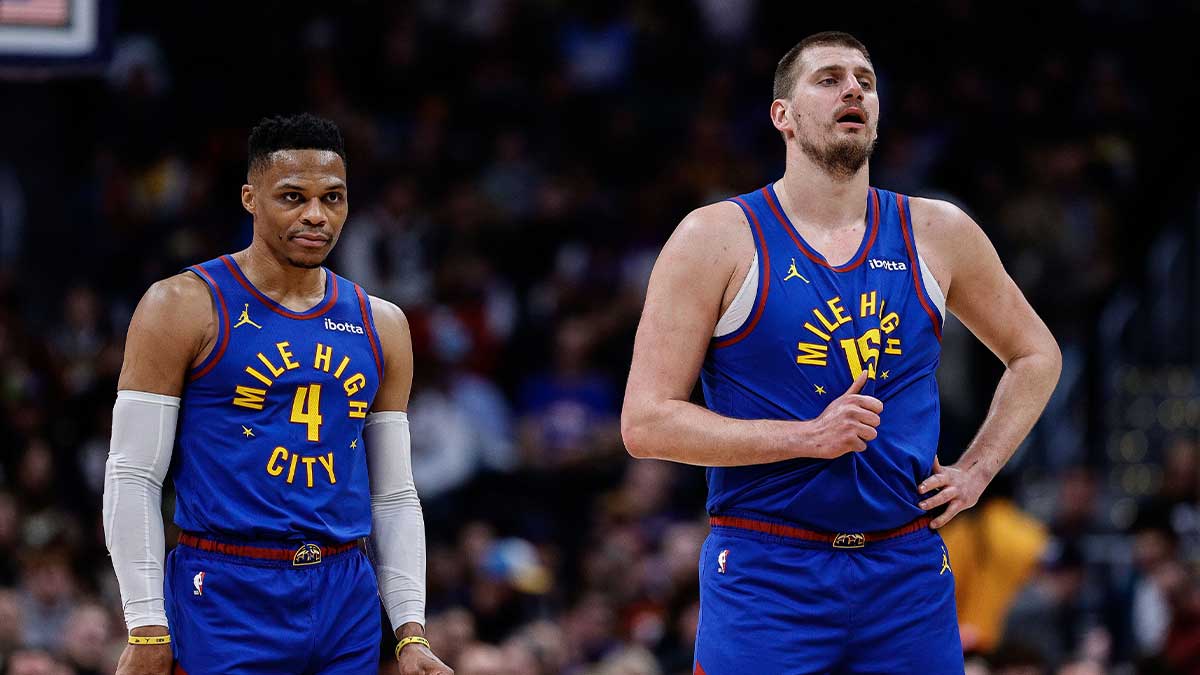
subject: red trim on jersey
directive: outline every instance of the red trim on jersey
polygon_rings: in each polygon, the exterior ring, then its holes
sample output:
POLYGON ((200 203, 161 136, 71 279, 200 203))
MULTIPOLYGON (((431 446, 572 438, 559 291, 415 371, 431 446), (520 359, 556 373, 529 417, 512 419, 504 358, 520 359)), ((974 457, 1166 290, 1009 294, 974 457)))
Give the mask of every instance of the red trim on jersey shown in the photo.
POLYGON ((813 251, 801 238, 789 219, 783 214, 781 205, 777 203, 771 191, 765 186, 762 191, 766 201, 772 210, 778 223, 786 231, 800 251, 813 262, 836 272, 846 272, 855 269, 865 261, 870 250, 873 246, 879 231, 880 207, 877 191, 873 188, 869 189, 871 208, 871 225, 866 244, 857 258, 838 267, 834 267, 813 251))
POLYGON ((355 285, 354 288, 359 303, 365 330, 367 334, 379 377, 381 381, 383 377, 383 367, 379 349, 376 343, 374 326, 373 322, 369 320, 367 305, 368 300, 359 286, 355 285))
MULTIPOLYGON (((179 544, 204 551, 239 557, 278 561, 293 561, 298 547, 288 548, 277 548, 230 544, 206 539, 187 533, 180 533, 178 540, 179 544)), ((359 540, 348 542, 333 546, 320 546, 322 559, 349 551, 359 546, 359 540)))
POLYGON ((208 282, 213 293, 217 299, 220 313, 221 327, 217 345, 202 364, 200 369, 192 373, 189 377, 189 381, 194 381, 206 375, 220 361, 229 342, 230 321, 226 305, 223 297, 217 284, 208 272, 199 266, 188 268, 203 277, 208 282))
POLYGON ((335 304, 338 296, 338 286, 337 281, 332 272, 327 269, 328 283, 332 286, 328 299, 324 304, 302 313, 297 313, 282 307, 255 288, 244 275, 240 269, 233 261, 230 256, 226 255, 220 258, 234 277, 245 289, 253 295, 265 306, 278 314, 291 319, 308 319, 317 317, 323 314, 335 304))
POLYGON ((173 675, 188 675, 187 673, 177 661, 174 665, 173 675))
POLYGON ((695 664, 693 675, 706 675, 705 671, 700 664, 698 659, 695 664))
POLYGON ((926 299, 927 292, 920 277, 919 264, 914 247, 915 240, 909 229, 906 214, 905 201, 901 194, 895 194, 900 221, 917 295, 921 305, 930 317, 935 335, 939 342, 942 338, 940 321, 926 299))
MULTIPOLYGON (((797 527, 733 516, 711 516, 709 525, 755 531, 781 537, 833 544, 839 534, 812 531, 797 527)), ((913 533, 929 526, 931 518, 921 517, 905 525, 888 530, 861 533, 864 538, 864 543, 878 542, 913 533)))
POLYGON ((759 243, 759 248, 762 252, 760 259, 760 272, 761 286, 755 309, 749 321, 738 331, 732 335, 714 343, 713 348, 717 349, 727 347, 739 342, 750 334, 754 329, 764 310, 770 285, 770 263, 769 254, 761 226, 753 209, 740 197, 736 197, 732 200, 739 204, 749 216, 754 234, 759 243))

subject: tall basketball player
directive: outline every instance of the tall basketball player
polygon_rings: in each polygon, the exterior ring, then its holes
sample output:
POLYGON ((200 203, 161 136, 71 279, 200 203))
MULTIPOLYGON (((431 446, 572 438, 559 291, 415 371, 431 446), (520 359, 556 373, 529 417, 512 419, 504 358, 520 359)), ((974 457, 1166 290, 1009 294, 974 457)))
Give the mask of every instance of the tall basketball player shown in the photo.
POLYGON ((786 171, 781 179, 758 190, 696 210, 681 222, 656 262, 637 336, 622 419, 623 437, 630 454, 707 466, 711 529, 700 560, 701 600, 695 671, 709 675, 831 673, 947 674, 964 672, 955 612, 951 561, 936 530, 975 502, 1037 420, 1057 381, 1061 360, 1055 341, 1003 268, 987 238, 968 216, 948 203, 899 195, 869 185, 868 160, 877 136, 880 106, 871 59, 862 43, 845 33, 821 33, 802 40, 781 59, 776 72, 770 118, 786 144, 786 171), (944 314, 948 308, 1007 365, 982 429, 956 464, 942 467, 936 459, 940 412, 935 376, 944 314), (701 381, 707 409, 688 402, 697 376, 701 381))
POLYGON ((242 186, 242 204, 253 216, 253 241, 247 249, 192 267, 152 286, 138 305, 131 323, 115 408, 104 498, 105 535, 120 585, 130 639, 117 671, 121 675, 164 675, 172 670, 190 675, 375 673, 378 668, 380 594, 398 638, 399 671, 407 675, 450 673, 423 640, 425 539, 421 511, 412 480, 406 412, 412 376, 411 341, 406 319, 399 309, 322 267, 340 234, 348 209, 345 155, 341 134, 333 123, 308 115, 264 119, 250 135, 248 184, 242 186), (164 530, 160 513, 162 484, 172 464, 177 499, 174 520, 183 533, 164 565, 164 530), (360 543, 367 535, 373 538, 379 565, 373 570, 360 543))

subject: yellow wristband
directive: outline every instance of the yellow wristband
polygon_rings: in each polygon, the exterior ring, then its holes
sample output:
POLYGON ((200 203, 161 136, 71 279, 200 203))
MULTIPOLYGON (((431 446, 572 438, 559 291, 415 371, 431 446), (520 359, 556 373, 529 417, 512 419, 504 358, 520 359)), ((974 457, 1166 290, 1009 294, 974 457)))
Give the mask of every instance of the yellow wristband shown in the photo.
POLYGON ((170 635, 156 636, 148 636, 144 637, 132 635, 128 637, 128 643, 134 645, 159 645, 168 644, 172 641, 170 635))
POLYGON ((398 661, 402 649, 409 644, 420 644, 428 648, 432 648, 429 642, 426 638, 417 636, 409 636, 400 640, 395 649, 395 655, 398 661))

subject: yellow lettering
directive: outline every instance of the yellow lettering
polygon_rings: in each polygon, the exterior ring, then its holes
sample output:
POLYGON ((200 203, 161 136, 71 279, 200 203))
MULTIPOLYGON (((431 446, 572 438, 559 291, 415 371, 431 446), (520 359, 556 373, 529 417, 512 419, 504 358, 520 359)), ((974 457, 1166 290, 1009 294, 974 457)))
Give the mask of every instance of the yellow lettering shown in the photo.
POLYGON ((233 401, 233 405, 256 410, 263 410, 265 397, 267 390, 237 385, 235 392, 235 397, 233 401))
POLYGON ((329 476, 330 484, 336 484, 336 479, 333 466, 334 462, 334 456, 333 452, 329 452, 326 456, 322 456, 318 458, 323 466, 326 470, 329 476))
POLYGON ((859 338, 850 338, 844 339, 839 342, 846 356, 851 377, 855 379, 863 372, 865 366, 869 379, 875 379, 876 373, 876 366, 879 357, 880 333, 879 329, 872 328, 859 338))
POLYGON ((314 363, 314 369, 320 369, 328 374, 331 363, 332 351, 332 347, 326 346, 322 344, 318 343, 316 347, 316 353, 314 363))
POLYGON ((349 418, 365 418, 367 413, 368 403, 364 401, 354 401, 352 400, 348 402, 351 409, 349 412, 349 418))
POLYGON ((812 343, 800 342, 797 346, 801 353, 796 359, 797 364, 803 365, 827 366, 827 361, 828 345, 812 343))
POLYGON ((308 386, 301 386, 297 388, 293 403, 290 421, 294 423, 303 424, 307 426, 307 440, 311 442, 319 442, 319 429, 323 419, 320 413, 320 402, 321 384, 313 384, 308 386))
POLYGON ((356 394, 362 387, 366 385, 366 379, 361 373, 357 373, 344 382, 344 388, 348 396, 356 394))
POLYGON ((882 317, 880 326, 885 334, 889 334, 895 330, 898 327, 900 319, 897 313, 892 312, 882 317))
POLYGON ((340 379, 343 372, 349 363, 350 360, 348 356, 344 356, 342 360, 337 368, 334 373, 334 377, 340 379))
POLYGON ((249 374, 269 387, 273 384, 273 381, 257 371, 253 368, 249 366, 245 367, 245 372, 249 374))
POLYGON ((830 335, 821 331, 817 328, 810 323, 812 322, 806 322, 803 327, 805 328, 819 337, 826 341, 830 341, 831 337, 830 335))
POLYGON ((826 319, 819 309, 813 308, 813 313, 827 330, 827 331, 831 332, 835 331, 839 324, 833 323, 826 319))
POLYGON ((298 368, 300 364, 293 360, 293 354, 286 349, 290 346, 288 341, 284 341, 276 344, 276 346, 287 370, 298 368))
POLYGON ((888 338, 886 342, 886 346, 884 350, 884 354, 897 355, 903 354, 900 348, 900 339, 896 338, 888 338))
POLYGON ((292 484, 293 482, 295 472, 297 465, 298 455, 292 453, 291 458, 291 462, 287 478, 286 480, 288 484, 292 484))
POLYGON ((851 321, 851 317, 845 314, 845 310, 840 304, 840 296, 827 301, 827 305, 833 313, 834 317, 837 321, 839 326, 851 321))
POLYGON ((313 457, 303 457, 301 461, 305 464, 307 475, 307 487, 311 488, 314 486, 313 477, 313 466, 317 460, 313 457))
POLYGON ((860 318, 864 318, 875 314, 876 310, 877 291, 874 290, 869 293, 862 293, 860 301, 860 318))
POLYGON ((273 452, 267 464, 267 471, 270 475, 275 476, 281 475, 283 471, 283 467, 275 463, 282 458, 285 462, 288 456, 288 451, 282 447, 276 447, 273 452))
POLYGON ((276 367, 263 353, 259 352, 257 356, 260 360, 276 378, 285 372, 283 368, 276 367))

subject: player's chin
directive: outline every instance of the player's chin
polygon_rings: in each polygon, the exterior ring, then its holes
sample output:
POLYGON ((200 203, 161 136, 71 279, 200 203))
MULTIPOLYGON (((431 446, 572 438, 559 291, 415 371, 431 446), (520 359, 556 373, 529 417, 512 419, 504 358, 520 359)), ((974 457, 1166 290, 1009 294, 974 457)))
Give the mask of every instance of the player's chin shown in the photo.
POLYGON ((321 267, 328 256, 329 250, 325 249, 320 251, 313 251, 293 252, 287 256, 288 263, 294 267, 306 269, 313 269, 321 267))

